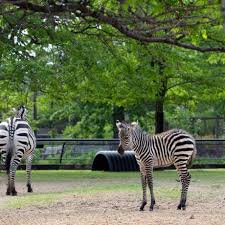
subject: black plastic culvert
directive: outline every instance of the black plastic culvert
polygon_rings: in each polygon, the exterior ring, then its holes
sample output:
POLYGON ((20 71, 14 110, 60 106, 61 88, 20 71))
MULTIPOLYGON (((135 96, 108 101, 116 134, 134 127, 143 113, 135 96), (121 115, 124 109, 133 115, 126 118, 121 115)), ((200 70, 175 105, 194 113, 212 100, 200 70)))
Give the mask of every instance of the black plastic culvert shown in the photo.
POLYGON ((139 169, 135 156, 133 151, 126 151, 122 157, 117 151, 100 151, 96 153, 92 166, 92 170, 111 171, 138 171, 139 169))

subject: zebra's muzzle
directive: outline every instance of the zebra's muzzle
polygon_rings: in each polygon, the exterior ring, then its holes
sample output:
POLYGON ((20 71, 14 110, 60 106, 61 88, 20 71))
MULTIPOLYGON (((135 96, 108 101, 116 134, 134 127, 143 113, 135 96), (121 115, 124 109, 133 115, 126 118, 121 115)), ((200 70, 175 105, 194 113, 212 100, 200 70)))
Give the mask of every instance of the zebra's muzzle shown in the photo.
POLYGON ((123 145, 119 145, 118 149, 118 153, 121 155, 125 154, 124 153, 124 150, 122 146, 123 145))

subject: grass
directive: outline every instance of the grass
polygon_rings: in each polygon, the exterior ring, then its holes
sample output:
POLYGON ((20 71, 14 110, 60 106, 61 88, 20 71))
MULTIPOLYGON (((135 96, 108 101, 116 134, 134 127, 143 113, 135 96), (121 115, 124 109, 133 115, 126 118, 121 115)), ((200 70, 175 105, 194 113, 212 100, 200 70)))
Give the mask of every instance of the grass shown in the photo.
MULTIPOLYGON (((121 173, 113 172, 96 171, 86 170, 37 170, 33 170, 32 173, 33 180, 39 182, 44 182, 49 181, 49 179, 52 181, 73 181, 79 179, 105 179, 122 178, 120 179, 129 178, 135 178, 139 177, 139 173, 137 172, 119 172, 121 173)), ((19 170, 16 175, 18 180, 23 180, 25 176, 25 171, 19 170)), ((1 172, 1 176, 5 176, 5 174, 1 172)))
MULTIPOLYGON (((42 206, 54 202, 67 196, 76 195, 90 195, 103 192, 137 192, 141 194, 141 189, 139 173, 137 172, 107 172, 83 170, 58 170, 56 171, 33 171, 33 181, 36 183, 43 183, 43 185, 50 183, 54 185, 70 182, 76 185, 72 187, 68 185, 60 191, 54 191, 50 190, 43 193, 33 193, 29 194, 25 193, 21 193, 16 197, 7 196, 2 198, 0 201, 0 208, 23 208, 32 205, 40 205, 42 206)), ((164 198, 164 197, 172 199, 180 197, 180 184, 176 182, 177 174, 174 170, 166 170, 164 171, 154 171, 155 195, 164 198)), ((191 172, 193 183, 207 185, 215 189, 219 189, 224 184, 225 178, 225 169, 204 169, 200 170, 191 170, 191 172)), ((25 171, 17 171, 17 182, 25 182, 25 171)), ((0 176, 6 176, 2 172, 0 176)))
POLYGON ((19 209, 22 208, 32 205, 45 205, 49 203, 53 202, 63 197, 64 196, 62 193, 58 193, 54 192, 56 193, 49 193, 33 194, 21 196, 11 197, 8 198, 6 202, 5 200, 0 206, 1 209, 6 208, 10 209, 15 208, 19 209))

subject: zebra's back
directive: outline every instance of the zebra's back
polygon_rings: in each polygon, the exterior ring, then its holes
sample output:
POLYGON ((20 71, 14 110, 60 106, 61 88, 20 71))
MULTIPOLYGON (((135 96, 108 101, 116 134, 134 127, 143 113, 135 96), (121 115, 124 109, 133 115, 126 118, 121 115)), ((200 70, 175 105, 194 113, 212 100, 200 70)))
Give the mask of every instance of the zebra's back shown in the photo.
POLYGON ((167 166, 171 165, 175 163, 182 162, 186 160, 188 162, 193 158, 194 158, 196 154, 196 150, 195 141, 193 137, 190 134, 183 130, 177 129, 173 129, 156 135, 151 136, 152 142, 151 146, 153 155, 154 155, 154 165, 157 166, 167 166))
POLYGON ((29 125, 28 122, 20 119, 16 119, 15 124, 15 130, 14 139, 14 143, 17 148, 20 146, 25 149, 25 154, 31 154, 35 148, 36 146, 36 139, 33 131, 29 125))

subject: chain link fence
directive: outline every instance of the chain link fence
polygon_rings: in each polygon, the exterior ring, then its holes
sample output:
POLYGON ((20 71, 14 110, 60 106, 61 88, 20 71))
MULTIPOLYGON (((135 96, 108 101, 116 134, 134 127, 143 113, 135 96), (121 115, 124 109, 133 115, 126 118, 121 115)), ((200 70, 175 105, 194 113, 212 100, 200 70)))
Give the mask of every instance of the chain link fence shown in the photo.
POLYGON ((46 164, 73 164, 78 166, 85 165, 91 166, 95 156, 97 152, 102 151, 112 151, 117 149, 119 142, 117 139, 37 139, 37 148, 35 153, 34 160, 33 164, 39 164, 37 165, 46 164))
MULTIPOLYGON (((102 151, 114 151, 118 149, 119 139, 37 139, 37 147, 34 158, 33 165, 45 165, 45 168, 49 168, 55 165, 61 165, 60 169, 61 168, 71 168, 71 164, 73 168, 91 168, 94 158, 97 152, 102 151)), ((213 139, 211 140, 196 140, 198 153, 196 158, 193 164, 201 167, 207 167, 208 164, 212 168, 214 164, 216 167, 225 167, 225 140, 213 139)))

